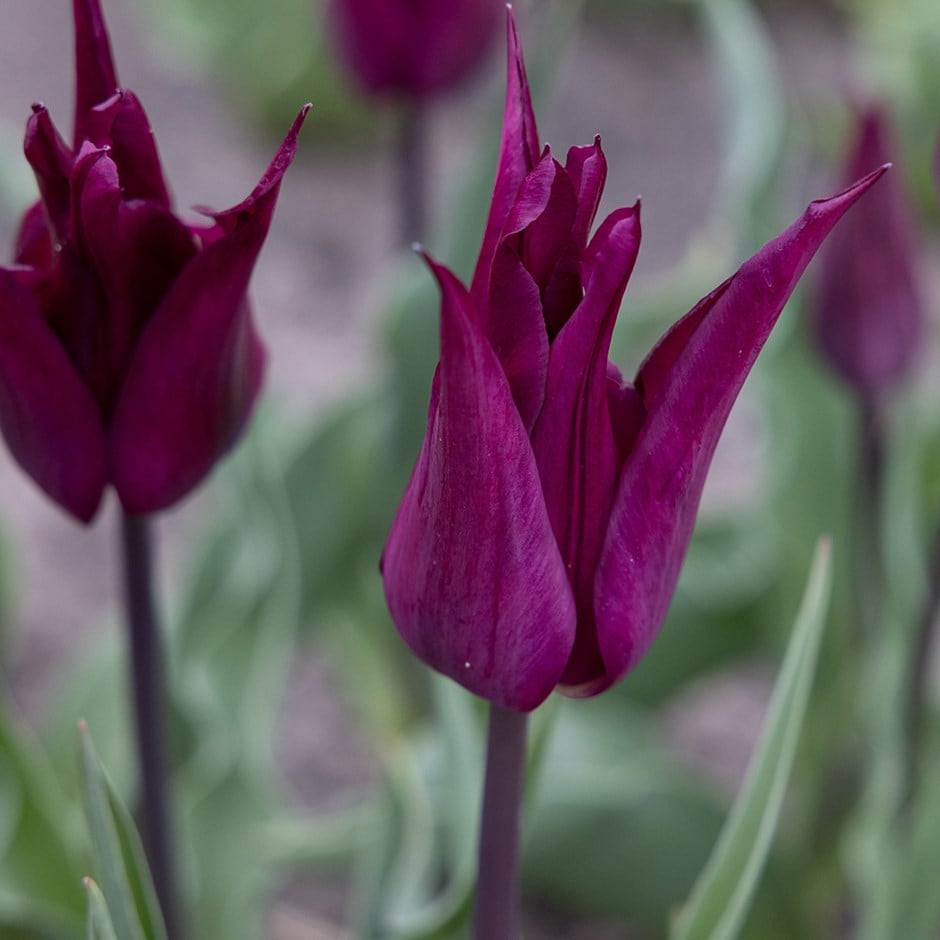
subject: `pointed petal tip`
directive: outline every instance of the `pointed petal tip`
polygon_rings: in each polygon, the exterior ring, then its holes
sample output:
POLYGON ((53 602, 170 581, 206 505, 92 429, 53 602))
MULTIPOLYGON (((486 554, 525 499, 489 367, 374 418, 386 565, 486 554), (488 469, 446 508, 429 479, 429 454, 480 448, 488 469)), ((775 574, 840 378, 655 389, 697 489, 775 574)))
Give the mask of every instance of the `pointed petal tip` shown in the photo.
POLYGON ((893 164, 889 162, 882 165, 856 181, 841 191, 830 196, 819 198, 813 201, 811 205, 817 205, 826 204, 838 201, 846 201, 853 202, 876 183, 886 172, 892 168, 893 164))
POLYGON ((227 220, 236 218, 245 213, 252 214, 256 211, 259 204, 272 193, 275 199, 284 175, 293 162, 297 152, 299 133, 312 106, 307 102, 299 112, 266 170, 248 197, 240 203, 226 210, 216 211, 203 205, 193 207, 194 211, 211 218, 224 226, 231 223, 227 220))
POLYGON ((311 102, 306 102, 298 113, 285 136, 276 156, 275 161, 279 158, 285 159, 288 165, 294 159, 299 133, 305 122, 307 116, 313 106, 311 102))
POLYGON ((437 281, 442 291, 449 292, 462 285, 456 275, 444 264, 435 259, 423 246, 421 246, 420 255, 437 281))
POLYGON ((518 34, 518 30, 514 10, 511 3, 507 3, 506 7, 507 15, 507 40, 510 59, 521 57, 521 42, 518 34))

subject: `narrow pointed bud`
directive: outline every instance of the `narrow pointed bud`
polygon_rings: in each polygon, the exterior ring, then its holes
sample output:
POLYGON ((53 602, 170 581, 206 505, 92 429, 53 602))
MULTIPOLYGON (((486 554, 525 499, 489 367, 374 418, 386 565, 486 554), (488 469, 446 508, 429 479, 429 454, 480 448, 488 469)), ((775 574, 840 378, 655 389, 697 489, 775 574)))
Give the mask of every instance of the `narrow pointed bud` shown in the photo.
MULTIPOLYGON (((812 313, 820 350, 833 370, 866 399, 880 396, 904 378, 913 365, 925 331, 926 312, 916 269, 916 237, 912 211, 903 191, 903 174, 896 169, 875 191, 847 216, 822 253, 819 280, 812 313)), ((847 181, 889 160, 897 162, 900 157, 884 110, 871 108, 859 117, 842 176, 847 181)))

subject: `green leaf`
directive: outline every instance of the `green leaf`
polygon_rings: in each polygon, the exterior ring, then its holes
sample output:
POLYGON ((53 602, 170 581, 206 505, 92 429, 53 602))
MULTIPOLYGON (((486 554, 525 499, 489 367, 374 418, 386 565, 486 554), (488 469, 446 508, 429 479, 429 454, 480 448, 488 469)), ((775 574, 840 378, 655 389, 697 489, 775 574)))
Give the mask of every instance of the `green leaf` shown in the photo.
POLYGON ((671 940, 732 940, 740 929, 772 841, 809 696, 831 589, 831 543, 827 538, 819 541, 804 597, 768 711, 763 732, 740 793, 710 859, 702 873, 688 903, 673 925, 671 940))
POLYGON ((107 903, 101 891, 95 882, 90 878, 84 878, 84 884, 86 889, 88 910, 87 917, 87 940, 117 940, 107 903))
POLYGON ((92 842, 95 862, 118 940, 166 940, 166 934, 140 840, 129 814, 113 790, 97 757, 85 721, 79 723, 81 774, 83 799, 92 842))
POLYGON ((557 700, 554 726, 546 743, 542 766, 526 810, 523 844, 523 875, 526 892, 557 908, 582 914, 630 921, 631 925, 658 937, 669 913, 686 897, 719 832, 725 809, 717 795, 660 746, 654 719, 629 701, 602 696, 584 701, 557 700))
POLYGON ((363 845, 357 880, 357 935, 413 940, 444 940, 466 925, 475 878, 477 824, 483 756, 483 743, 478 701, 450 680, 434 675, 430 680, 432 719, 384 746, 385 777, 370 842, 363 845))
POLYGON ((15 726, 6 710, 0 706, 0 836, 0 936, 15 938, 39 933, 43 936, 78 937, 82 928, 84 903, 80 883, 82 869, 80 821, 60 788, 60 778, 49 763, 43 750, 21 727, 15 726))

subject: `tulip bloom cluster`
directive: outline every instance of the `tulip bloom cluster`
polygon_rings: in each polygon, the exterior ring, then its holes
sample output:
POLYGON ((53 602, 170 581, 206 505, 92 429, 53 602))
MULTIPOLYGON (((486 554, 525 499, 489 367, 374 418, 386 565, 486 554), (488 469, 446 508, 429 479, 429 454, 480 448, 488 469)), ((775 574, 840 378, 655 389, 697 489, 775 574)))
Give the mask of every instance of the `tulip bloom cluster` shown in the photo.
POLYGON ((812 203, 801 218, 702 300, 663 336, 630 384, 607 359, 612 331, 640 243, 640 204, 615 210, 590 235, 605 182, 606 165, 600 142, 569 150, 563 164, 539 141, 518 38, 510 15, 507 96, 495 188, 477 267, 469 291, 445 267, 430 261, 442 293, 440 362, 432 387, 427 430, 420 456, 389 536, 383 559, 385 591, 392 617, 405 640, 424 661, 491 702, 519 711, 533 710, 557 686, 574 696, 603 692, 637 663, 660 627, 676 584, 712 454, 732 404, 802 271, 834 224, 883 171, 874 172, 841 194, 812 203))
MULTIPOLYGON (((924 335, 926 315, 915 268, 915 233, 911 213, 898 179, 892 174, 858 207, 850 223, 838 228, 821 254, 821 275, 814 322, 822 351, 835 370, 864 397, 873 398, 899 381, 910 369, 924 335)), ((880 109, 872 108, 860 116, 855 140, 849 152, 843 177, 846 182, 856 178, 864 169, 885 162, 893 151, 887 117, 880 109)))
POLYGON ((74 0, 76 39, 76 104, 71 147, 58 133, 45 106, 35 105, 27 126, 25 152, 37 178, 41 200, 27 212, 20 227, 13 266, 0 268, 0 428, 15 458, 40 487, 70 514, 87 523, 95 514, 107 483, 113 484, 126 512, 142 514, 163 508, 187 494, 236 440, 248 417, 263 377, 264 351, 253 326, 246 296, 249 279, 269 227, 283 174, 294 157, 302 111, 258 185, 242 203, 224 212, 206 212, 206 222, 193 225, 174 215, 148 119, 133 92, 120 89, 98 0, 74 0))

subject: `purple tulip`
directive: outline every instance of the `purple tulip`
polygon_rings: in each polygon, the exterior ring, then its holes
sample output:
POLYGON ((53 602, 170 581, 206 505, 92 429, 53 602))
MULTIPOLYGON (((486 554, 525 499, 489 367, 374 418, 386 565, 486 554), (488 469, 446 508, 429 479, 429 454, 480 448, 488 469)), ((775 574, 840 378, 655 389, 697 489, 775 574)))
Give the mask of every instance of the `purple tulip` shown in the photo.
POLYGON ((496 33, 503 4, 498 0, 330 0, 329 12, 340 50, 350 73, 366 91, 376 95, 399 95, 420 100, 458 84, 480 63, 496 33))
POLYGON ((637 663, 658 631, 674 590, 712 454, 735 397, 806 264, 840 216, 885 170, 878 170, 839 195, 812 203, 797 222, 760 251, 674 325, 649 354, 631 385, 607 359, 613 326, 640 244, 639 205, 613 211, 589 237, 607 170, 600 143, 570 149, 563 165, 539 142, 515 26, 510 16, 508 90, 496 183, 479 261, 469 292, 444 266, 429 262, 441 288, 441 357, 431 394, 426 438, 383 554, 383 573, 388 607, 403 637, 421 659, 489 701, 523 712, 535 708, 558 685, 567 695, 590 696, 608 688, 637 663))
POLYGON ((266 357, 253 325, 246 295, 249 279, 269 227, 283 174, 292 161, 306 108, 301 112, 260 182, 242 203, 224 212, 205 212, 208 221, 194 225, 174 215, 148 119, 134 94, 119 88, 99 0, 74 0, 76 43, 76 100, 72 146, 61 139, 45 106, 35 105, 26 130, 25 152, 37 178, 41 200, 26 212, 18 235, 13 267, 0 267, 0 428, 14 457, 41 488, 68 512, 86 523, 95 515, 107 483, 112 483, 126 512, 147 513, 170 505, 194 487, 241 434, 259 389, 266 357))
MULTIPOLYGON (((829 241, 821 254, 819 290, 815 306, 815 326, 821 349, 832 367, 865 397, 873 398, 894 384, 910 370, 924 334, 926 314, 915 270, 915 234, 911 211, 901 187, 901 178, 893 175, 855 209, 829 241)), ((842 177, 847 183, 867 168, 897 157, 886 114, 876 107, 861 113, 842 177)))

